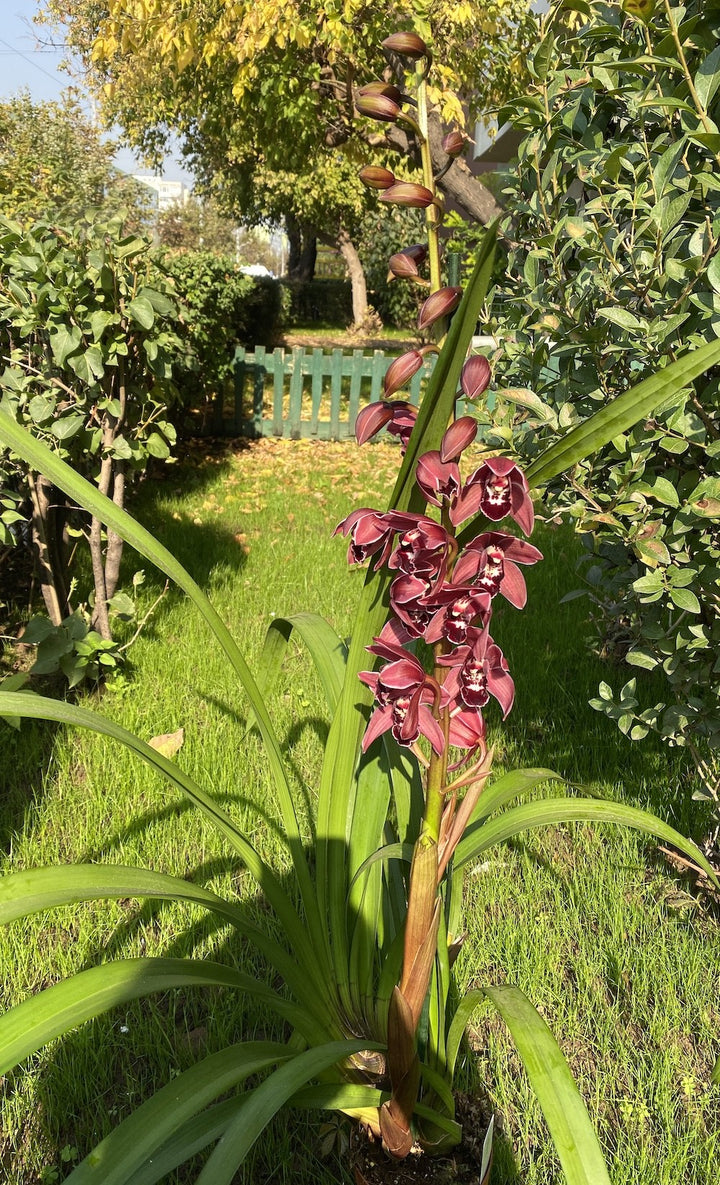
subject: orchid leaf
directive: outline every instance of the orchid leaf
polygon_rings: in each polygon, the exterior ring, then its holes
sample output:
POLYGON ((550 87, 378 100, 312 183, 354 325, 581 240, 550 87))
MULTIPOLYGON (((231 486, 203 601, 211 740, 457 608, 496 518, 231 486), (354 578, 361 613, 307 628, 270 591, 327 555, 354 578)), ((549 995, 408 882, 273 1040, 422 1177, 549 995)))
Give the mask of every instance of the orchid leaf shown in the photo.
POLYGON ((200 986, 222 986, 244 991, 252 990, 253 980, 229 967, 203 960, 177 959, 148 959, 138 958, 107 963, 81 972, 29 998, 0 1016, 0 1074, 6 1073, 25 1058, 56 1037, 119 1004, 159 991, 166 991, 175 987, 200 986))
POLYGON ((448 1077, 452 1080, 460 1047, 471 1015, 485 999, 485 992, 481 989, 474 989, 467 992, 458 1005, 449 1028, 446 1041, 446 1064, 448 1077))
POLYGON ((527 768, 510 771, 499 777, 483 790, 471 818, 471 823, 484 819, 516 797, 535 789, 540 785, 553 781, 564 781, 561 775, 551 770, 542 768, 527 768))
POLYGON ((273 1117, 302 1086, 338 1062, 365 1049, 382 1049, 380 1043, 364 1040, 333 1042, 304 1051, 270 1075, 261 1085, 255 1088, 241 1112, 225 1131, 223 1138, 210 1156, 204 1168, 197 1179, 196 1185, 229 1185, 256 1140, 273 1117))
POLYGON ((160 1149, 159 1165, 163 1156, 171 1160, 170 1171, 220 1135, 231 1117, 235 1115, 242 1099, 229 1100, 220 1118, 217 1107, 193 1125, 189 1120, 219 1096, 258 1072, 288 1060, 290 1056, 287 1046, 269 1042, 250 1042, 231 1046, 202 1060, 164 1086, 111 1132, 68 1177, 65 1185, 128 1185, 129 1179, 136 1185, 157 1181, 154 1151, 160 1149), (178 1136, 171 1147, 166 1143, 176 1132, 178 1136))
POLYGON ((648 416, 667 399, 689 385, 711 367, 720 363, 720 340, 714 340, 688 352, 677 360, 614 399, 606 406, 568 432, 534 461, 525 472, 530 487, 541 485, 583 460, 648 416))
POLYGON ((564 1055, 544 1020, 524 994, 518 988, 508 985, 483 989, 505 1021, 544 1115, 568 1185, 610 1185, 610 1180, 597 1137, 564 1055))
POLYGON ((257 681, 261 695, 265 698, 271 690, 278 675, 293 631, 297 633, 305 644, 312 658, 323 689, 330 714, 334 714, 342 687, 347 648, 326 620, 316 613, 301 613, 286 617, 274 618, 268 627, 258 666, 261 673, 257 681))
POLYGON ((717 875, 706 858, 697 846, 670 826, 648 812, 624 804, 595 799, 564 799, 560 798, 531 802, 514 807, 498 817, 470 827, 456 849, 454 860, 454 867, 461 867, 488 849, 533 828, 579 821, 590 821, 628 826, 678 848, 705 872, 716 887, 720 887, 717 875))
POLYGON ((273 937, 247 920, 244 910, 209 891, 186 880, 150 870, 112 865, 75 864, 68 866, 54 866, 9 874, 0 879, 0 924, 5 924, 43 910, 92 900, 133 898, 181 901, 206 908, 231 925, 258 949, 283 978, 310 1016, 315 1011, 316 1021, 328 1019, 327 1009, 318 1008, 317 993, 306 973, 273 937))

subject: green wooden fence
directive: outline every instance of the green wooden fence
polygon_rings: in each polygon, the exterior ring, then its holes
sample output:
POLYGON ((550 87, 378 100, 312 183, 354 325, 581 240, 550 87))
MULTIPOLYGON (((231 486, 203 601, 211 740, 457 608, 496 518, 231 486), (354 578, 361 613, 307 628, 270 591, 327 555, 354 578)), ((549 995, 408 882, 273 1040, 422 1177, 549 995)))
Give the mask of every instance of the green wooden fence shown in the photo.
MULTIPOLYGON (((298 348, 289 352, 279 349, 269 352, 257 346, 252 353, 238 347, 235 354, 233 388, 216 399, 207 429, 214 435, 254 437, 271 436, 299 439, 343 440, 353 434, 356 416, 361 407, 382 397, 383 379, 391 358, 380 350, 366 355, 359 349, 346 354, 338 348, 328 354, 319 349, 308 351, 298 348)), ((426 381, 434 366, 436 355, 430 354, 410 385, 408 398, 417 405, 426 381)))

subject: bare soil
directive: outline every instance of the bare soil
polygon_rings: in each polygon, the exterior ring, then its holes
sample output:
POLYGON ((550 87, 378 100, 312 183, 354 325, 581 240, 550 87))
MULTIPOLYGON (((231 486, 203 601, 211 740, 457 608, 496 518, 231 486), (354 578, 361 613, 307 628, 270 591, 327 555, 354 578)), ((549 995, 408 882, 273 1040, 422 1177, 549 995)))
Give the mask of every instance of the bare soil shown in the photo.
POLYGON ((430 1156, 421 1152, 413 1152, 403 1161, 394 1160, 383 1150, 379 1142, 370 1140, 362 1130, 354 1135, 351 1155, 356 1185, 488 1185, 490 1171, 481 1180, 480 1171, 483 1143, 492 1113, 489 1103, 480 1097, 457 1096, 457 1118, 463 1129, 463 1142, 446 1156, 430 1156))

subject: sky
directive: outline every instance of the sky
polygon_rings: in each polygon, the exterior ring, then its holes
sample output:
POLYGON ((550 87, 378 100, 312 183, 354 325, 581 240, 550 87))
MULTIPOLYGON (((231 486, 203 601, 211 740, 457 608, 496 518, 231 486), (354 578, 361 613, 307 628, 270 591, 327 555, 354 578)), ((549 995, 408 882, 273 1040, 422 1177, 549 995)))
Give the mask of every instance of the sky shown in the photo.
MULTIPOLYGON (((62 91, 70 85, 79 86, 79 82, 58 68, 65 55, 64 47, 50 45, 51 32, 46 26, 34 26, 33 18, 40 8, 39 0, 0 0, 0 97, 9 97, 26 88, 35 102, 58 99, 62 91)), ((164 176, 171 180, 179 180, 192 185, 192 178, 176 158, 172 157, 166 161, 164 176)), ((115 158, 117 166, 127 172, 142 171, 130 150, 121 148, 115 158)), ((89 95, 85 95, 84 101, 88 114, 92 116, 92 103, 89 95)))

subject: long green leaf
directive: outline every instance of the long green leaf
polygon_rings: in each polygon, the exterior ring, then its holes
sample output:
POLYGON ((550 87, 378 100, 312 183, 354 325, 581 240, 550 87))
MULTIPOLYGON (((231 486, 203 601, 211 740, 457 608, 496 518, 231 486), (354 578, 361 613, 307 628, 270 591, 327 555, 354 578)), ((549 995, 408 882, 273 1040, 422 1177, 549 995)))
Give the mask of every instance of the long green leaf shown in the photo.
POLYGON ((720 888, 720 883, 711 865, 697 846, 674 829, 648 812, 623 804, 594 799, 550 799, 520 805, 499 816, 469 828, 455 851, 454 867, 461 867, 489 848, 536 827, 579 821, 591 821, 603 823, 613 823, 633 828, 678 848, 706 873, 714 885, 720 888))
POLYGON ((491 783, 482 793, 472 814, 469 825, 486 817, 519 795, 527 793, 543 783, 553 781, 563 781, 562 776, 551 770, 542 768, 524 768, 510 771, 491 783))
POLYGON ((145 959, 140 958, 107 963, 79 973, 29 998, 0 1016, 0 1074, 5 1073, 53 1039, 115 1006, 154 992, 189 986, 225 986, 246 992, 258 985, 251 978, 223 965, 206 961, 183 959, 145 959))
POLYGON ((610 1185, 610 1180, 598 1140, 583 1102, 562 1051, 545 1022, 524 994, 516 987, 505 985, 483 989, 507 1025, 545 1118, 568 1185, 610 1185))
POLYGON ((609 404, 567 433, 557 442, 541 454, 528 468, 526 474, 530 487, 541 485, 590 455, 649 415, 668 398, 688 385, 710 368, 720 363, 720 340, 715 340, 687 353, 681 358, 612 400, 609 404))
POLYGON ((230 1125, 211 1155, 197 1180, 196 1185, 229 1185, 253 1145, 270 1120, 289 1100, 308 1081, 342 1060, 365 1049, 383 1048, 377 1043, 355 1040, 334 1042, 304 1051, 270 1075, 252 1094, 242 1112, 230 1125))
POLYGON ((447 1034, 446 1043, 446 1065, 448 1077, 452 1080, 461 1043, 471 1015, 485 999, 485 992, 481 989, 471 989, 461 1000, 455 1012, 447 1034))
POLYGON ((242 834, 228 815, 178 765, 114 722, 91 710, 25 692, 5 692, 0 689, 0 715, 13 715, 51 720, 88 729, 110 737, 124 745, 166 777, 205 814, 239 854, 279 917, 296 954, 302 963, 321 998, 329 998, 328 989, 315 953, 295 908, 274 873, 261 859, 255 849, 242 834))
POLYGON ((125 1185, 158 1180, 154 1154, 159 1149, 161 1158, 172 1161, 166 1171, 171 1171, 218 1136, 237 1111, 240 1099, 232 1099, 224 1108, 219 1132, 217 1108, 210 1124, 201 1115, 199 1125, 188 1122, 218 1097, 255 1074, 290 1057, 287 1046, 268 1042, 256 1042, 234 1045, 205 1058, 162 1088, 110 1133, 67 1178, 66 1185, 125 1185), (176 1134, 173 1147, 168 1148, 168 1140, 176 1134))
MULTIPOLYGON (((362 709, 370 704, 372 696, 368 688, 359 683, 357 675, 367 663, 366 646, 381 629, 387 614, 388 573, 371 571, 367 575, 353 630, 342 693, 326 745, 319 797, 317 825, 317 883, 322 912, 328 911, 330 930, 333 935, 335 976, 344 999, 347 978, 348 944, 343 901, 346 883, 345 843, 352 798, 352 786, 366 720, 362 709)), ((431 377, 390 503, 392 508, 406 510, 422 502, 413 478, 419 453, 437 447, 453 410, 462 368, 492 276, 496 242, 496 225, 484 235, 473 273, 431 377)))
POLYGON ((124 1185, 156 1185, 176 1169, 219 1138, 247 1100, 247 1095, 231 1098, 208 1108, 202 1113, 184 1121, 182 1127, 160 1147, 154 1150, 141 1167, 125 1180, 124 1185))
POLYGON ((340 1035, 333 1026, 333 1018, 326 1008, 318 1007, 317 992, 306 973, 274 938, 247 920, 242 909, 224 900, 208 890, 182 879, 149 870, 112 865, 72 865, 35 869, 7 875, 0 879, 0 925, 46 909, 97 899, 143 898, 180 901, 204 907, 234 927, 260 951, 281 976, 305 1011, 302 1018, 304 1035, 316 1042, 340 1035))
POLYGON ((280 671, 291 635, 295 631, 306 645, 313 661, 324 692, 328 708, 331 715, 335 712, 343 683, 346 654, 346 646, 328 622, 318 614, 307 612, 273 619, 268 628, 258 664, 259 674, 257 684, 264 699, 272 688, 280 671))
POLYGON ((77 503, 109 527, 185 591, 199 610, 225 652, 247 695, 262 736, 310 930, 313 936, 317 960, 323 960, 328 955, 324 928, 321 923, 317 900, 305 853, 292 792, 283 762, 279 743, 262 698, 250 671, 234 639, 205 594, 174 556, 148 531, 106 497, 91 483, 81 477, 55 453, 14 420, 0 402, 0 444, 4 443, 36 470, 44 474, 77 503))

